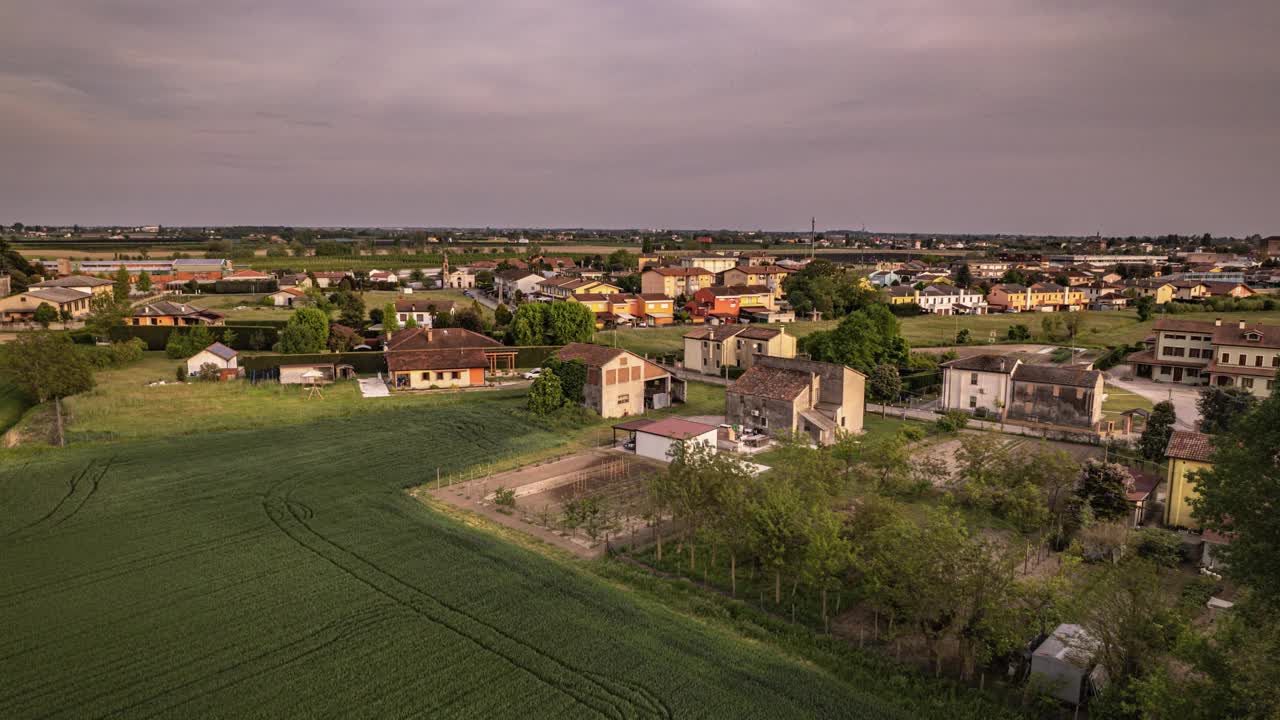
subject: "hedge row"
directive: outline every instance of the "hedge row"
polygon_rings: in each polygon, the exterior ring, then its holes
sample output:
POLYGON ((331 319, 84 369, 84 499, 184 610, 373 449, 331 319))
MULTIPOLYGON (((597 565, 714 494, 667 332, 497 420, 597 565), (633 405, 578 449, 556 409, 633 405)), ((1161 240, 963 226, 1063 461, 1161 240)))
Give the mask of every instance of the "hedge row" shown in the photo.
POLYGON ((269 354, 249 356, 240 358, 240 365, 247 370, 254 371, 274 370, 282 365, 303 364, 347 364, 353 366, 356 372, 362 374, 374 374, 387 371, 384 353, 379 352, 365 352, 301 354, 269 354))
MULTIPOLYGON (((234 341, 229 344, 233 349, 242 350, 268 349, 277 343, 279 331, 276 327, 236 325, 237 326, 208 326, 207 328, 217 341, 223 341, 225 335, 229 330, 235 333, 234 341), (257 348, 250 347, 250 342, 256 332, 261 334, 262 346, 257 348)), ((139 338, 147 344, 147 349, 157 351, 165 349, 170 335, 176 328, 172 326, 119 326, 111 329, 111 341, 123 341, 134 337, 139 338)))
POLYGON ((235 327, 249 326, 256 327, 273 327, 279 329, 283 329, 288 323, 288 319, 260 318, 255 318, 251 319, 225 319, 225 325, 235 327))
MULTIPOLYGON (((271 293, 278 290, 278 284, 276 280, 233 280, 221 279, 213 282, 213 293, 220 294, 244 294, 271 293)), ((208 293, 208 285, 203 285, 201 290, 208 293)))
POLYGON ((534 368, 539 367, 561 346, 519 346, 521 347, 511 348, 517 350, 516 365, 519 368, 534 368))

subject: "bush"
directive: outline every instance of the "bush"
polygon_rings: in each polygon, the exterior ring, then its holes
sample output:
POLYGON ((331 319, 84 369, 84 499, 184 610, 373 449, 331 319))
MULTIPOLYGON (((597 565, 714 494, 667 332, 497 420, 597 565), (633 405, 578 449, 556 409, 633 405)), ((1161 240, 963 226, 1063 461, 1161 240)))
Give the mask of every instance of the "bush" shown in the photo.
POLYGON ((923 428, 916 425, 904 425, 899 430, 899 434, 904 441, 911 442, 915 442, 921 440, 926 436, 926 432, 923 428))
POLYGON ((516 501, 515 490, 504 486, 500 486, 495 489, 495 503, 501 511, 509 512, 516 507, 516 501))
POLYGON ((1013 341, 1025 341, 1031 339, 1031 333, 1028 327, 1023 324, 1015 324, 1009 326, 1006 332, 1006 339, 1013 341))
POLYGON ((1221 582, 1217 579, 1210 576, 1200 575, 1193 579, 1183 588, 1180 599, 1180 604, 1186 609, 1201 609, 1205 607, 1209 599, 1222 590, 1221 582))
POLYGON ((1134 544, 1138 555, 1165 567, 1175 567, 1183 561, 1183 546, 1179 535, 1175 532, 1168 530, 1156 528, 1142 528, 1135 532, 1134 544))
POLYGON ((176 367, 176 379, 180 382, 185 382, 187 379, 187 372, 185 364, 181 364, 176 367))
POLYGON ((942 414, 936 423, 937 427, 940 432, 949 433, 953 433, 963 429, 967 426, 969 416, 961 410, 950 410, 942 414))

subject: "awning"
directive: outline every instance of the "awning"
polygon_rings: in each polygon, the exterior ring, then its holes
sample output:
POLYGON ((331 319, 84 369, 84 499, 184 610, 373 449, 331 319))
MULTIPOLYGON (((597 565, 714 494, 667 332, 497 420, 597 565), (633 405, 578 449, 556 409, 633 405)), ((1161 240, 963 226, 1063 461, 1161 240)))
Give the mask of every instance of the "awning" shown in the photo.
POLYGON ((649 317, 660 318, 672 318, 675 316, 671 313, 654 312, 650 312, 645 314, 649 317))
POLYGON ((616 317, 627 321, 631 321, 636 319, 635 317, 627 313, 615 313, 616 317))
POLYGON ((768 313, 773 311, 766 307, 762 306, 742 306, 739 310, 755 313, 768 313))
POLYGON ((812 410, 802 410, 800 415, 813 425, 824 431, 831 431, 835 429, 835 423, 829 418, 819 412, 812 410))

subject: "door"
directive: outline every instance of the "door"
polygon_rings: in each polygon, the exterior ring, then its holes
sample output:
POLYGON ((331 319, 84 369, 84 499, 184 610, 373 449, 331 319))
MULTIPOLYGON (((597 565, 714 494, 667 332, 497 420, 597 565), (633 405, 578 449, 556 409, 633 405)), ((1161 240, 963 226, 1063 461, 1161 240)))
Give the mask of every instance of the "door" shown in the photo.
POLYGON ((1173 374, 1173 382, 1181 382, 1183 377, 1183 368, 1175 367, 1173 374))

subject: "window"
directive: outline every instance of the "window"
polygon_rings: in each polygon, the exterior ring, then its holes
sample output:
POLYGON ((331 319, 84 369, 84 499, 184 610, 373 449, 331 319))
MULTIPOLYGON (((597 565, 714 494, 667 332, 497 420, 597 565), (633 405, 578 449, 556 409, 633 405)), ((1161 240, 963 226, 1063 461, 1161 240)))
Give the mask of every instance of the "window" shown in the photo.
POLYGON ((429 372, 422 372, 421 375, 421 380, 428 381, 431 379, 431 373, 429 372))
POLYGON ((977 404, 977 396, 969 396, 969 408, 976 408, 977 404))
POLYGON ((1255 357, 1255 367, 1262 367, 1263 363, 1263 356, 1259 355, 1255 357))
POLYGON ((629 404, 630 400, 629 394, 621 394, 617 396, 617 404, 622 405, 629 404))
POLYGON ((978 373, 975 372, 970 374, 970 385, 978 385, 978 373))
POLYGON ((760 416, 760 425, 763 429, 768 427, 768 418, 764 416, 760 416))
POLYGON ((1228 353, 1224 352, 1221 357, 1221 362, 1228 365, 1230 357, 1228 353))
POLYGON ((451 379, 455 380, 460 379, 461 375, 460 371, 452 371, 451 374, 451 379))
POLYGON ((1241 379, 1241 387, 1248 389, 1252 389, 1254 384, 1254 379, 1250 377, 1246 377, 1241 379))
POLYGON ((1160 369, 1160 375, 1170 375, 1172 370, 1168 367, 1162 366, 1160 369))
POLYGON ((1272 357, 1271 367, 1280 367, 1280 353, 1278 353, 1272 357))

